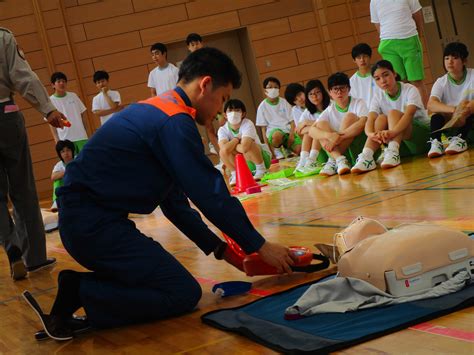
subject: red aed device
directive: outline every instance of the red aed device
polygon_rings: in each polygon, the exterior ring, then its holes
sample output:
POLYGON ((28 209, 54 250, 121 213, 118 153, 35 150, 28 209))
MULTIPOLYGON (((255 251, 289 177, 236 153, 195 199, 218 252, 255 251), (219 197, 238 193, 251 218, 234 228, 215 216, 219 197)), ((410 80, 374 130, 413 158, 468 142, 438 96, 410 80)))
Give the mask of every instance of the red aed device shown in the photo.
MULTIPOLYGON (((264 262, 258 253, 247 255, 233 239, 223 233, 223 235, 234 257, 240 261, 239 269, 246 273, 247 276, 268 275, 273 275, 281 273, 276 268, 264 262)), ((327 268, 329 265, 329 259, 323 255, 313 254, 307 247, 293 246, 289 247, 289 248, 294 260, 293 271, 308 272, 308 273, 318 271, 327 268), (311 264, 314 259, 321 261, 321 263, 311 264)))

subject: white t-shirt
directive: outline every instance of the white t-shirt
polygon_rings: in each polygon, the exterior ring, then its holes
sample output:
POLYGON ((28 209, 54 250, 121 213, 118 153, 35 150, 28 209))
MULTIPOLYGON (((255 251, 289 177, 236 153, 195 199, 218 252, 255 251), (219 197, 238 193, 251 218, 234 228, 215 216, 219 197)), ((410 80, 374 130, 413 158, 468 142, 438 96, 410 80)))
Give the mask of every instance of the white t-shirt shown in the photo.
POLYGON ((294 121, 296 127, 299 124, 302 113, 306 110, 305 109, 300 107, 297 105, 296 105, 292 107, 292 117, 294 121))
MULTIPOLYGON (((103 92, 98 93, 93 99, 92 104, 92 110, 93 112, 99 110, 106 110, 111 108, 105 97, 103 92)), ((112 90, 108 90, 107 95, 111 98, 113 102, 120 104, 121 104, 121 99, 120 94, 118 91, 112 90)), ((111 114, 103 116, 100 116, 101 125, 102 125, 109 119, 113 116, 113 112, 111 114)))
POLYGON ((301 114, 299 122, 308 121, 308 120, 313 121, 317 121, 320 116, 322 112, 318 112, 318 111, 313 114, 312 115, 308 109, 305 109, 303 113, 301 114))
POLYGON ((375 91, 381 89, 377 87, 375 81, 369 73, 366 77, 360 76, 357 71, 350 79, 350 84, 351 88, 350 92, 350 96, 357 98, 363 99, 365 102, 367 107, 370 107, 370 102, 372 98, 375 91))
POLYGON ((177 67, 171 63, 167 63, 169 64, 164 68, 157 67, 149 73, 148 83, 148 87, 156 89, 156 94, 159 95, 164 92, 171 90, 175 88, 178 80, 178 73, 179 71, 177 67))
POLYGON ((397 110, 404 113, 408 105, 414 105, 418 108, 413 118, 421 119, 425 119, 427 116, 421 97, 417 88, 411 84, 400 82, 399 81, 400 89, 399 95, 395 98, 391 98, 388 94, 381 90, 378 90, 375 94, 371 102, 369 112, 374 112, 387 115, 392 110, 397 110))
POLYGON ((57 162, 53 168, 53 169, 52 173, 63 172, 65 172, 66 168, 66 164, 62 161, 58 161, 60 162, 57 162))
POLYGON ((468 68, 467 67, 465 80, 461 84, 457 84, 446 74, 441 77, 437 79, 432 88, 431 96, 436 97, 443 103, 448 105, 455 106, 459 104, 463 100, 474 100, 474 69, 468 68))
POLYGON ((264 149, 270 151, 267 145, 261 143, 260 139, 257 133, 256 128, 254 124, 250 119, 244 118, 241 123, 239 128, 236 132, 231 128, 229 123, 227 122, 222 126, 219 129, 217 133, 218 141, 226 140, 230 142, 233 138, 237 137, 241 139, 244 137, 248 137, 252 139, 264 149))
POLYGON ((340 131, 340 126, 344 117, 348 113, 354 113, 358 117, 366 117, 368 114, 368 110, 364 100, 352 97, 350 97, 350 102, 348 108, 345 110, 341 110, 334 101, 322 112, 317 121, 328 121, 332 129, 338 132, 340 131))
POLYGON ((88 139, 83 123, 81 114, 86 110, 86 108, 78 96, 72 92, 66 92, 66 95, 62 97, 58 97, 54 95, 50 96, 51 101, 58 111, 62 113, 67 119, 71 123, 71 127, 57 128, 57 132, 60 140, 69 140, 73 142, 88 139))
POLYGON ((414 36, 418 33, 416 28, 416 24, 412 16, 415 13, 422 8, 418 0, 371 0, 370 5, 371 22, 380 24, 380 40, 391 39, 405 39, 414 36))
POLYGON ((256 125, 259 126, 265 126, 267 134, 269 134, 271 130, 277 128, 282 130, 283 132, 288 133, 290 132, 290 124, 293 119, 291 112, 292 109, 290 104, 283 98, 279 96, 279 100, 277 104, 270 104, 266 99, 261 102, 257 110, 256 125))

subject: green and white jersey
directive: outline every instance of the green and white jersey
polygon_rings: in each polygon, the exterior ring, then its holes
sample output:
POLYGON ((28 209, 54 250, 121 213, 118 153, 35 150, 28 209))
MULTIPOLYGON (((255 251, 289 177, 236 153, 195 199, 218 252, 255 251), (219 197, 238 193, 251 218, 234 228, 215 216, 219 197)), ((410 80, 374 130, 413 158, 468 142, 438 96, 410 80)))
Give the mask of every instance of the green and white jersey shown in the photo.
POLYGON ((350 96, 349 98, 350 102, 348 107, 344 109, 338 106, 336 102, 332 101, 330 105, 322 112, 317 121, 328 121, 331 128, 335 131, 340 132, 340 126, 344 117, 348 113, 354 113, 358 117, 366 117, 368 114, 368 110, 364 100, 350 96))
POLYGON ((432 88, 431 96, 439 99, 443 103, 447 105, 456 106, 463 100, 474 100, 474 69, 468 67, 465 71, 463 79, 459 82, 456 82, 448 73, 437 79, 432 88))

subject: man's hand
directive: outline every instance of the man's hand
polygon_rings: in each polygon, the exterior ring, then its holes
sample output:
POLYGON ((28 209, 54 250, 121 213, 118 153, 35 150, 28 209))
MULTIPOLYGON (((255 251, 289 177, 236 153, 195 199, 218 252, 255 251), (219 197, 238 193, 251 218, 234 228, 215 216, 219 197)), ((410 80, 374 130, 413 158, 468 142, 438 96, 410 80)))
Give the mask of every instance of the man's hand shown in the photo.
POLYGON ((291 274, 292 272, 291 266, 295 264, 290 253, 289 248, 279 244, 266 241, 263 245, 258 251, 258 253, 261 257, 264 262, 278 269, 279 273, 286 273, 291 274))
POLYGON ((48 123, 52 126, 56 128, 62 128, 65 126, 65 122, 67 122, 67 120, 65 116, 63 114, 56 110, 54 110, 48 114, 46 118, 48 123))

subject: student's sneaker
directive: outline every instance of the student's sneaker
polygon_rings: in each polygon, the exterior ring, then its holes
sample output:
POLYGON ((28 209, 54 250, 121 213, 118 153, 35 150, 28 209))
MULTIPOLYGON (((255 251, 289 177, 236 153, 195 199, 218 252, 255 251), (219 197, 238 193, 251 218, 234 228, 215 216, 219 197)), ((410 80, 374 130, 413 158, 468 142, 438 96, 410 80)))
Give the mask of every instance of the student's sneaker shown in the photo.
POLYGON ((387 148, 385 151, 384 158, 381 164, 382 169, 388 169, 393 168, 399 165, 400 165, 400 156, 398 151, 387 148))
POLYGON ((429 152, 428 153, 428 157, 430 158, 434 158, 442 156, 444 153, 444 148, 442 142, 441 142, 436 139, 430 138, 431 139, 427 142, 432 144, 429 152))
POLYGON ((343 175, 349 173, 351 168, 347 159, 345 156, 344 156, 337 160, 337 171, 338 175, 343 175))
POLYGON ((236 184, 236 172, 234 171, 232 171, 229 179, 229 185, 231 186, 235 186, 236 184))
POLYGON ((359 154, 355 165, 351 168, 351 173, 359 174, 367 172, 376 169, 376 164, 373 158, 374 157, 368 157, 362 153, 360 154, 359 154))
POLYGON ((265 175, 266 171, 265 169, 259 170, 257 169, 254 176, 253 176, 255 180, 259 180, 265 175))
POLYGON ((449 144, 445 152, 450 155, 457 154, 467 150, 467 144, 466 140, 462 139, 460 134, 459 136, 454 136, 449 138, 449 144))
POLYGON ((300 171, 296 171, 295 173, 295 177, 297 178, 301 178, 311 176, 317 174, 322 170, 322 166, 319 162, 315 161, 308 161, 305 165, 300 171))
POLYGON ((377 159, 376 162, 376 164, 380 165, 383 161, 385 154, 385 150, 388 149, 384 147, 381 151, 381 153, 377 159))
POLYGON ((53 203, 50 209, 51 212, 58 212, 57 202, 55 201, 53 201, 53 203))
POLYGON ((285 157, 281 149, 277 148, 274 148, 274 152, 276 159, 281 160, 279 159, 284 159, 285 157))
POLYGON ((323 176, 332 176, 336 174, 337 172, 336 162, 334 159, 330 158, 325 164, 321 170, 319 174, 323 176))
POLYGON ((209 150, 210 154, 217 155, 218 155, 218 154, 213 144, 211 143, 209 143, 209 150))

